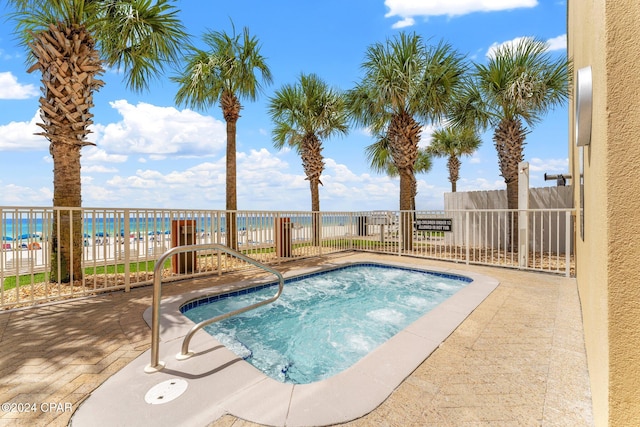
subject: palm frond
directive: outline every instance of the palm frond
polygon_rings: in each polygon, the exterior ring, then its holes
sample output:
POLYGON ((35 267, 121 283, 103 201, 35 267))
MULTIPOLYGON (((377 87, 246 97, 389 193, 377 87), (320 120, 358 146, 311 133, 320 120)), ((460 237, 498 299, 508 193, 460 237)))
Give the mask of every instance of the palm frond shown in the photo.
POLYGON ((463 155, 472 155, 480 146, 482 141, 474 128, 450 127, 446 127, 435 131, 432 136, 431 143, 427 149, 430 154, 437 157, 451 157, 449 156, 459 157, 463 155))
POLYGON ((343 95, 338 91, 331 88, 315 74, 302 74, 296 84, 284 84, 269 101, 268 111, 276 126, 273 134, 274 144, 280 149, 285 143, 294 144, 300 144, 306 135, 314 135, 320 140, 329 138, 335 135, 345 135, 348 131, 348 115, 343 95), (281 129, 290 129, 288 133, 283 133, 281 129), (292 138, 292 133, 298 136, 292 138))
POLYGON ((387 135, 377 138, 377 141, 365 148, 365 154, 372 170, 377 173, 384 173, 392 177, 399 175, 397 169, 393 163, 389 145, 390 143, 387 135))
POLYGON ((185 58, 187 64, 180 73, 171 79, 180 85, 175 99, 178 104, 185 104, 193 108, 208 108, 220 100, 225 92, 233 94, 236 98, 255 100, 262 91, 263 85, 270 84, 272 80, 271 72, 264 57, 260 53, 260 46, 256 37, 250 35, 249 30, 245 27, 242 34, 236 34, 234 26, 231 34, 224 31, 206 31, 202 37, 207 47, 206 51, 191 46, 185 58), (256 74, 260 74, 260 80, 256 74))
POLYGON ((490 58, 488 64, 476 65, 476 83, 487 106, 493 110, 493 124, 497 124, 503 117, 509 120, 521 119, 531 125, 537 122, 552 108, 565 102, 569 94, 569 78, 571 71, 571 62, 565 57, 553 58, 548 50, 548 44, 544 41, 528 36, 515 42, 498 47, 490 58))
POLYGON ((137 91, 147 89, 151 81, 162 73, 167 65, 177 63, 182 53, 183 46, 188 44, 188 35, 178 16, 178 10, 167 0, 133 0, 129 1, 83 2, 100 4, 95 27, 96 38, 105 64, 123 71, 125 82, 129 88, 137 91))

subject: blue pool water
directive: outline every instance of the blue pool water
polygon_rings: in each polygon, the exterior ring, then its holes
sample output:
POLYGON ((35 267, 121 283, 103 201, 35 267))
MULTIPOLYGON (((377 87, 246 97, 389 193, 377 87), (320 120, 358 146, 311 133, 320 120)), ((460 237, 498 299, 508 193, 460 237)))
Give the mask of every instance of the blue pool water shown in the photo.
MULTIPOLYGON (((373 264, 357 264, 287 280, 281 297, 274 303, 208 326, 204 329, 232 351, 274 379, 287 383, 304 384, 328 378, 346 369, 394 335, 469 283, 471 279, 460 276, 373 264)), ((182 312, 196 323, 273 296, 278 289, 275 283, 257 289, 190 302, 181 308, 182 312)))

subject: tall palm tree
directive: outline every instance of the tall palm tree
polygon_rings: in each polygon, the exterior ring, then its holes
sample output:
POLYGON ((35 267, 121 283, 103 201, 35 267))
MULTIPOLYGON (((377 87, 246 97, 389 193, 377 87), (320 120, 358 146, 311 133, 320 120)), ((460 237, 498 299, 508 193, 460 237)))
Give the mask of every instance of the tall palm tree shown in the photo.
MULTIPOLYGON (((347 93, 348 104, 356 123, 369 127, 374 135, 386 135, 389 140, 389 150, 400 177, 400 210, 407 211, 412 210, 415 193, 415 165, 418 154, 418 145, 422 126, 421 122, 436 121, 445 111, 460 82, 466 67, 462 56, 449 45, 442 42, 436 46, 428 47, 419 35, 402 33, 391 39, 387 39, 386 43, 376 43, 368 47, 362 67, 364 76, 354 89, 347 93)), ((404 249, 410 249, 412 245, 412 226, 408 216, 401 224, 403 244, 404 249)))
MULTIPOLYGON (((12 15, 20 41, 28 50, 29 72, 41 71, 43 95, 40 99, 41 133, 50 143, 50 150, 54 163, 54 207, 81 207, 81 177, 80 153, 83 146, 96 145, 87 140, 92 119, 93 94, 105 84, 96 77, 104 73, 105 67, 113 67, 121 70, 128 88, 139 91, 148 88, 151 79, 162 71, 166 63, 177 58, 180 47, 188 38, 177 16, 177 10, 165 0, 104 0, 9 0, 14 9, 12 15)), ((82 278, 82 216, 64 208, 54 218, 52 241, 52 280, 68 282, 82 278)))
POLYGON ((227 212, 226 225, 227 246, 237 250, 237 233, 236 214, 237 206, 236 173, 236 128, 242 107, 240 99, 256 100, 262 89, 262 83, 271 84, 272 76, 265 57, 261 56, 258 38, 249 34, 249 29, 245 27, 242 34, 236 34, 234 27, 231 35, 224 32, 206 32, 202 38, 210 50, 207 51, 192 47, 187 55, 185 68, 179 76, 171 78, 180 85, 175 98, 178 104, 185 104, 193 108, 208 108, 219 102, 226 125, 227 144, 226 149, 226 208, 227 212), (261 80, 257 78, 256 72, 261 73, 261 80))
POLYGON ((436 157, 448 157, 447 165, 449 173, 449 180, 451 183, 451 191, 456 193, 457 185, 459 178, 459 172, 461 164, 460 157, 464 155, 471 155, 478 149, 482 142, 476 130, 472 128, 450 127, 446 127, 435 131, 432 136, 431 144, 427 149, 428 153, 436 157))
MULTIPOLYGON (((568 100, 572 66, 570 61, 565 55, 554 59, 549 52, 549 46, 546 42, 529 36, 514 43, 502 45, 490 56, 487 64, 476 64, 473 74, 474 87, 466 86, 466 92, 458 105, 462 107, 452 114, 452 121, 457 124, 470 124, 495 126, 493 138, 497 152, 500 172, 507 186, 507 209, 518 209, 518 164, 524 160, 524 148, 526 135, 531 131, 524 126, 523 121, 530 127, 537 123, 547 113, 555 107, 563 104, 568 100)), ((517 235, 512 231, 517 229, 517 216, 510 222, 509 239, 510 244, 517 245, 517 235)))
MULTIPOLYGON (((518 209, 518 163, 525 159, 523 154, 526 136, 531 131, 524 126, 523 121, 530 127, 540 120, 551 110, 567 101, 569 93, 569 77, 571 73, 571 63, 565 55, 554 59, 549 52, 549 46, 547 42, 531 37, 521 39, 517 42, 500 46, 489 58, 488 64, 475 64, 474 81, 477 90, 469 90, 466 105, 473 105, 476 112, 475 120, 476 124, 495 126, 493 138, 497 152, 500 171, 507 186, 508 209, 518 209)), ((454 123, 468 122, 475 114, 468 108, 454 115, 454 123)))
POLYGON ((269 112, 275 124, 273 135, 274 146, 280 150, 287 145, 295 148, 301 156, 306 178, 310 182, 313 237, 313 245, 319 245, 321 237, 320 232, 321 226, 318 216, 320 210, 319 187, 322 183, 320 178, 324 168, 322 140, 326 139, 338 134, 345 135, 348 131, 348 118, 346 106, 342 95, 337 91, 330 88, 324 81, 314 74, 301 74, 298 84, 285 84, 269 101, 269 112))

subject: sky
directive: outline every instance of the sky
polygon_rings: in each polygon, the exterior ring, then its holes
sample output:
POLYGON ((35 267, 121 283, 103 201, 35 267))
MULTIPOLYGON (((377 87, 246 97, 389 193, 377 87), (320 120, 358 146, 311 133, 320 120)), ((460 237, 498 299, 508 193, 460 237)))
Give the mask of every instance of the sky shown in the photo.
MULTIPOLYGON (((299 156, 295 151, 274 149, 271 132, 274 126, 267 112, 269 98, 284 85, 296 83, 301 73, 315 73, 334 89, 349 90, 362 78, 361 66, 367 47, 375 43, 382 43, 403 31, 417 33, 433 46, 444 40, 474 63, 485 63, 490 52, 501 44, 514 42, 523 37, 536 37, 549 42, 552 58, 566 56, 566 0, 332 0, 312 1, 290 0, 185 0, 175 2, 194 45, 202 48, 202 34, 207 31, 240 31, 245 27, 258 38, 274 79, 256 101, 245 100, 237 126, 237 193, 239 210, 310 210, 311 196, 299 156)), ((106 84, 94 95, 94 125, 88 139, 97 146, 82 148, 82 198, 84 207, 207 209, 225 209, 225 124, 218 104, 206 110, 191 110, 174 102, 177 86, 169 79, 178 72, 170 69, 152 84, 149 90, 138 94, 127 89, 119 72, 110 68, 102 77, 106 84)), ((46 138, 38 135, 40 80, 39 72, 27 73, 26 51, 16 43, 12 21, 0 20, 0 206, 52 206, 53 191, 53 163, 46 138)), ((399 180, 371 171, 364 148, 374 142, 366 129, 352 127, 348 135, 322 141, 325 165, 320 192, 320 208, 325 211, 397 210, 399 206, 399 180)), ((555 181, 544 181, 543 174, 568 172, 568 109, 566 105, 550 111, 527 135, 524 155, 530 166, 530 186, 538 187, 555 185, 555 181)), ((481 134, 482 145, 473 156, 463 157, 457 191, 497 190, 506 188, 498 168, 497 156, 490 129, 481 134)), ((445 158, 435 158, 430 172, 418 175, 417 210, 443 209, 444 194, 451 190, 445 158)), ((435 124, 424 122, 420 147, 428 146, 435 124)), ((2 15, 10 10, 3 6, 2 15)))

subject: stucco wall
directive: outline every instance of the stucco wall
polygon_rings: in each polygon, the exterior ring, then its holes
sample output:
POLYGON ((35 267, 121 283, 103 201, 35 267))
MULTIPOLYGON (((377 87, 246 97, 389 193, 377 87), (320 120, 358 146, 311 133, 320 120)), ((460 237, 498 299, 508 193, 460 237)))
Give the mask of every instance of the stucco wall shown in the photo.
MULTIPOLYGON (((640 425, 640 310, 640 75, 637 66, 640 62, 640 9, 635 2, 608 0, 570 0, 568 4, 568 46, 575 70, 591 64, 593 76, 593 115, 591 145, 584 148, 584 242, 580 237, 579 220, 576 245, 577 278, 583 310, 586 343, 596 426, 623 426, 640 425)), ((580 152, 574 143, 574 101, 570 105, 570 159, 573 176, 579 177, 580 152)), ((575 191, 576 206, 580 206, 580 194, 575 191)))

